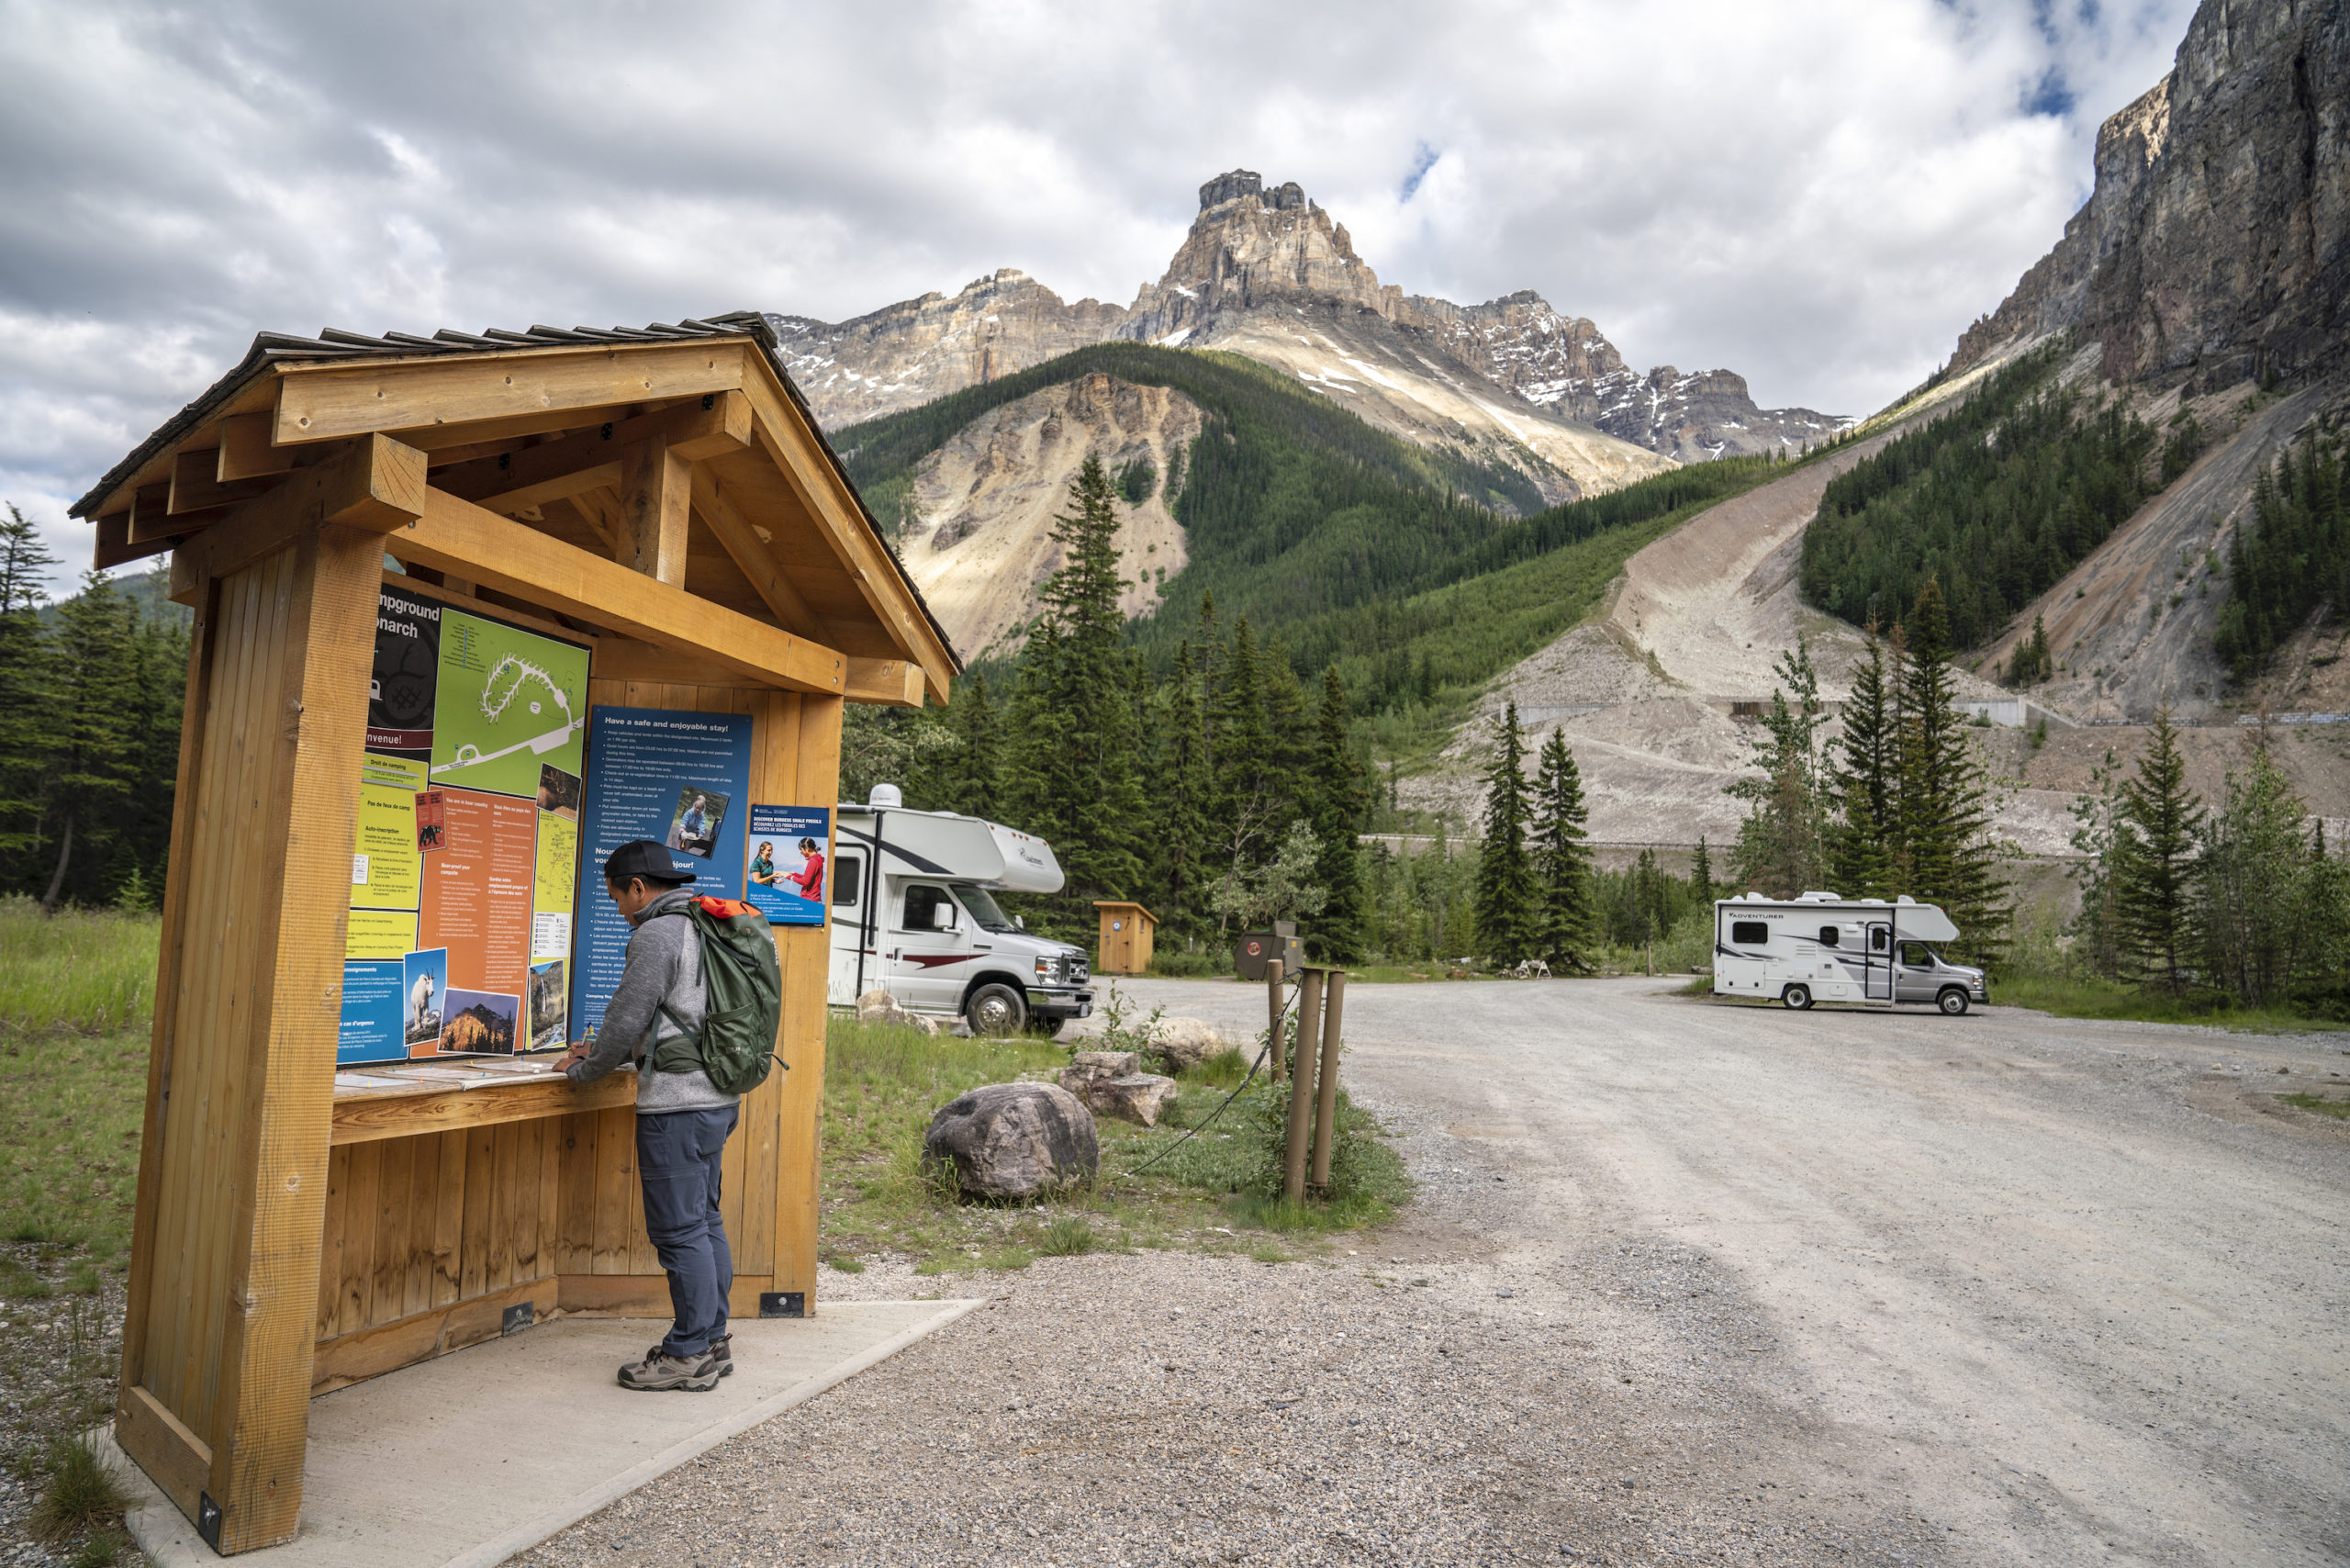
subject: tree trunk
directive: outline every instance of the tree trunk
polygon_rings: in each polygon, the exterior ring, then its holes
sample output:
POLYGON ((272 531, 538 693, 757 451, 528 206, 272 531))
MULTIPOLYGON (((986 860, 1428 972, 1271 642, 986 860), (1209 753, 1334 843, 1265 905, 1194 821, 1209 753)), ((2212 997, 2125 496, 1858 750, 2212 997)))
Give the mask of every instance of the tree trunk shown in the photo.
POLYGON ((59 906, 72 847, 74 823, 73 816, 69 812, 62 838, 60 853, 50 884, 42 901, 42 908, 45 915, 54 915, 59 906))

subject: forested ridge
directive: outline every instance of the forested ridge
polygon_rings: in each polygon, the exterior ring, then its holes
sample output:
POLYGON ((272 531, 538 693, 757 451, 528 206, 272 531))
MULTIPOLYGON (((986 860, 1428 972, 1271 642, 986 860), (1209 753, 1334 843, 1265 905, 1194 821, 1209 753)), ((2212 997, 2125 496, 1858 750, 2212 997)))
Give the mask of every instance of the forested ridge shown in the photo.
POLYGON ((2350 507, 2344 503, 2343 451, 2337 436, 2315 433, 2296 450, 2283 453, 2273 473, 2263 475, 2255 489, 2251 516, 2235 529, 2228 548, 2228 599, 2221 608, 2215 631, 2215 650, 2239 679, 2255 675, 2320 606, 2329 604, 2337 618, 2350 611, 2350 507))
POLYGON ((1808 602, 1856 624, 1897 618, 1931 579, 1942 585, 1953 647, 1974 647, 1996 635, 2012 617, 2109 536, 2157 487, 2146 472, 2156 434, 2118 404, 2103 404, 2053 383, 2070 342, 2061 338, 2004 367, 1960 406, 1894 441, 1830 482, 1803 543, 1801 589, 1808 602))

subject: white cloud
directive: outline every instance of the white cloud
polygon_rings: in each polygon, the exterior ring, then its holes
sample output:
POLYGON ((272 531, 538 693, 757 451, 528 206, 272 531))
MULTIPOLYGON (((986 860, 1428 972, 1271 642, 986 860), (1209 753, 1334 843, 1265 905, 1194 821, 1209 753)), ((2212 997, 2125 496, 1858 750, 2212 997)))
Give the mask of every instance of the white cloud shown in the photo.
POLYGON ((1202 179, 1238 165, 1301 185, 1344 223, 1385 282, 1468 301, 1529 286, 1599 324, 1634 363, 1739 369, 1763 401, 1861 411, 1918 380, 2052 241, 2086 192, 2095 124, 2166 71, 2189 0, 1823 0, 1800 7, 1604 1, 1084 6, 910 0, 853 7, 411 5, 384 9, 223 0, 196 12, 94 0, 0 0, 0 491, 50 524, 60 554, 86 560, 86 533, 62 522, 70 498, 237 358, 252 331, 632 323, 752 306, 837 319, 1014 264, 1066 295, 1125 302, 1181 241, 1202 179))

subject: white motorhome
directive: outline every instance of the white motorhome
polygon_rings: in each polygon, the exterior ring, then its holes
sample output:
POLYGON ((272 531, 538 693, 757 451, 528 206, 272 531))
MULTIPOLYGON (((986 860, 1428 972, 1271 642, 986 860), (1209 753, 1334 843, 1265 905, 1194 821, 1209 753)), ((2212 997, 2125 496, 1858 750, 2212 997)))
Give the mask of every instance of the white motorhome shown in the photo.
POLYGON ((1716 902, 1713 992, 1720 996, 1776 997, 1789 1009, 1805 1010, 1818 1002, 1933 1004, 1947 1015, 1964 1014, 1971 1004, 1988 1003, 1984 970, 1944 961, 1934 945, 1958 939, 1959 932, 1942 909, 1902 896, 1894 901, 1845 900, 1831 892, 1807 891, 1795 901, 1773 901, 1754 892, 1716 902))
POLYGON ((844 1007, 878 987, 912 1013, 966 1018, 975 1034, 1004 1034, 1033 1026, 1055 1034, 1069 1019, 1089 1017, 1093 1003, 1086 950, 1027 933, 995 902, 994 891, 1049 893, 1060 890, 1065 879, 1051 846, 1040 838, 973 816, 905 810, 896 786, 877 785, 867 803, 838 805, 832 873, 830 1002, 844 1007))

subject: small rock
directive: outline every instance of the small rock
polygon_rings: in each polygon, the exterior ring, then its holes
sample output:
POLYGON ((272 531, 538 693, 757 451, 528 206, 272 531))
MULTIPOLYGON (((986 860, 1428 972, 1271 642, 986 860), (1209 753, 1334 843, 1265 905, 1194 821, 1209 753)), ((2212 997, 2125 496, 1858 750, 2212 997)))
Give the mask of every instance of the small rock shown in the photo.
POLYGON ((1157 1074, 1136 1073, 1113 1078, 1094 1079, 1086 1085, 1082 1097, 1095 1113, 1135 1122, 1145 1126, 1154 1126, 1165 1103, 1177 1098, 1181 1091, 1173 1079, 1157 1074))
POLYGON ((1099 1142, 1092 1114, 1072 1092, 1052 1084, 1015 1083, 983 1086, 964 1094, 936 1112, 923 1141, 926 1158, 953 1162, 961 1191, 975 1196, 996 1199, 1026 1199, 1093 1176, 1099 1170, 1099 1142))
POLYGON ((1059 1073, 1061 1086, 1081 1095, 1080 1084, 1095 1081, 1133 1075, 1142 1071, 1139 1053, 1093 1050, 1081 1050, 1073 1054, 1069 1067, 1059 1073))
POLYGON ((859 997, 856 1006, 856 1014, 860 1022, 911 1028, 935 1037, 942 1032, 942 1025, 937 1020, 908 1011, 885 989, 877 988, 868 991, 859 997))

